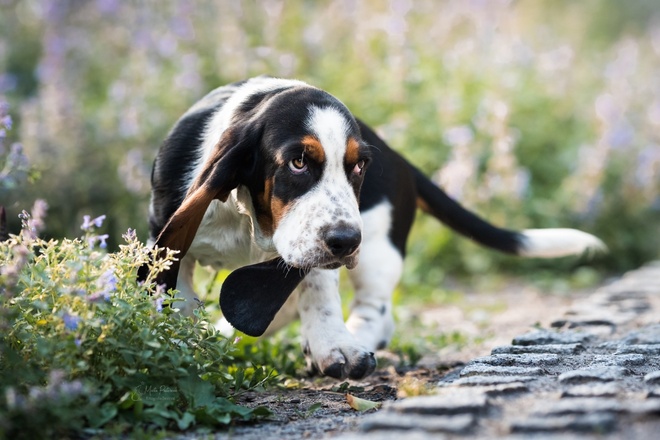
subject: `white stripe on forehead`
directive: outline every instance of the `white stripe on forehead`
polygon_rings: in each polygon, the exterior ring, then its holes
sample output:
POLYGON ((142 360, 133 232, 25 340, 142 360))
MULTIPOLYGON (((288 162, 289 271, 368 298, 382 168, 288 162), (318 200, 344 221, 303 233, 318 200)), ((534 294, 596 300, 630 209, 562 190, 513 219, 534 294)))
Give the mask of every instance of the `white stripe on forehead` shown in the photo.
POLYGON ((327 163, 326 168, 339 166, 343 167, 344 157, 346 151, 346 147, 348 131, 348 125, 345 117, 338 109, 331 107, 312 107, 306 123, 307 128, 317 137, 324 149, 327 163))
POLYGON ((202 136, 201 156, 197 161, 195 168, 189 177, 188 187, 200 171, 203 165, 208 159, 222 135, 229 126, 236 112, 244 102, 254 95, 260 93, 264 93, 279 89, 299 86, 312 87, 302 81, 265 77, 257 77, 249 80, 244 83, 237 86, 225 86, 217 89, 205 97, 202 101, 225 96, 225 92, 230 95, 224 105, 215 112, 209 120, 202 136))

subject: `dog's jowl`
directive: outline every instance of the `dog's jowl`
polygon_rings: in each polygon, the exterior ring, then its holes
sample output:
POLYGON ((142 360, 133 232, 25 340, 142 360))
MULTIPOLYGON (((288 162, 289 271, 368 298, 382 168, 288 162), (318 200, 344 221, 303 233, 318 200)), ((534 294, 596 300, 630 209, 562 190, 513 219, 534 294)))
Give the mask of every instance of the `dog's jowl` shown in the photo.
POLYGON ((536 229, 517 232, 495 227, 459 205, 398 154, 389 148, 371 129, 355 118, 338 99, 301 81, 259 77, 215 89, 186 112, 176 124, 160 148, 153 167, 149 227, 155 244, 180 251, 177 262, 156 281, 177 289, 185 300, 181 312, 190 314, 194 307, 193 272, 195 263, 234 270, 223 284, 220 301, 224 316, 234 327, 251 335, 270 333, 299 315, 305 354, 316 371, 337 378, 362 378, 375 369, 374 351, 387 345, 394 330, 390 297, 401 276, 406 240, 418 206, 458 232, 483 245, 512 254, 536 257, 555 257, 604 248, 595 236, 572 229, 536 229), (356 290, 348 322, 343 321, 338 285, 338 269, 345 265, 356 290))

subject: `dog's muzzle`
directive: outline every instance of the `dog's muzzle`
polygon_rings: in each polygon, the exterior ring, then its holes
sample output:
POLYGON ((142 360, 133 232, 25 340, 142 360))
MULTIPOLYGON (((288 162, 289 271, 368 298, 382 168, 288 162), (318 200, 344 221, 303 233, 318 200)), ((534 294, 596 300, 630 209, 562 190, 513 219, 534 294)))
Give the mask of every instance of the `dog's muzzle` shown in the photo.
POLYGON ((323 236, 323 240, 328 251, 332 258, 338 260, 323 267, 325 268, 332 269, 340 267, 344 265, 350 269, 354 268, 357 264, 358 258, 359 248, 362 238, 360 229, 347 226, 340 226, 326 231, 323 236))
POLYGON ((357 229, 348 227, 340 227, 327 231, 324 235, 323 239, 332 256, 341 260, 342 259, 355 253, 361 242, 361 231, 357 229))

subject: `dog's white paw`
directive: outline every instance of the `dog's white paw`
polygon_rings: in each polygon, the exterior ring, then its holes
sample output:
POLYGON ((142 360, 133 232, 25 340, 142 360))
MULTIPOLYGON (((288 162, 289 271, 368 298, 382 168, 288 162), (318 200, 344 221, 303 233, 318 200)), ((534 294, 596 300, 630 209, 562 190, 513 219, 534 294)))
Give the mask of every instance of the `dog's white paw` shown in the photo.
POLYGON ((393 318, 388 306, 383 305, 377 312, 370 308, 362 307, 354 309, 346 323, 346 327, 355 339, 370 350, 373 351, 387 347, 393 335, 395 327, 393 318))
POLYGON ((333 345, 324 347, 325 344, 320 343, 313 344, 308 341, 304 343, 303 350, 306 356, 308 364, 308 368, 312 374, 318 373, 338 379, 360 379, 370 374, 375 370, 376 362, 373 352, 362 346, 354 344, 333 345))

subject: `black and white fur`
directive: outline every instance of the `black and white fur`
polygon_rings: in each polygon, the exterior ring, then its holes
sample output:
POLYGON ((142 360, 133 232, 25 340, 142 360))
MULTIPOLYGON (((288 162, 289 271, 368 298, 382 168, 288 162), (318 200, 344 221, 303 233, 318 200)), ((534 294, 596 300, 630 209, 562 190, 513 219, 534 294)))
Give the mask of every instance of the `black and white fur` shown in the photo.
POLYGON ((158 246, 179 250, 180 261, 156 280, 178 290, 185 301, 180 308, 190 314, 195 306, 192 275, 195 264, 236 269, 224 283, 220 300, 224 316, 238 329, 254 335, 271 333, 299 315, 305 353, 316 371, 337 378, 362 378, 375 370, 374 350, 387 346, 394 331, 391 296, 401 276, 407 237, 418 206, 462 234, 492 249, 528 257, 555 257, 604 248, 599 238, 573 229, 539 229, 516 232, 495 227, 459 205, 380 139, 370 128, 354 118, 347 108, 330 94, 299 81, 260 77, 216 89, 189 109, 176 124, 159 151, 153 167, 150 231, 158 246), (348 321, 343 320, 338 285, 340 266, 346 266, 356 291, 348 321))

